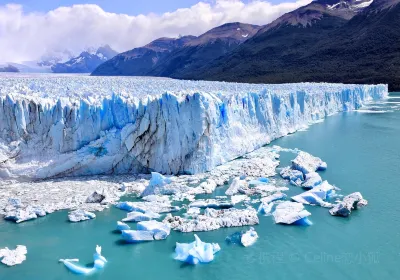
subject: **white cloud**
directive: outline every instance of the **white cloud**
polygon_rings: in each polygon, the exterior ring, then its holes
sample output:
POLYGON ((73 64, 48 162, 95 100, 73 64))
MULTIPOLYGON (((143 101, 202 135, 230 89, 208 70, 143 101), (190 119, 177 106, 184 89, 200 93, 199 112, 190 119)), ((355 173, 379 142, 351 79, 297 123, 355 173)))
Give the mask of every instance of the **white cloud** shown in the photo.
POLYGON ((309 3, 312 0, 301 0, 273 5, 266 1, 254 1, 247 3, 237 0, 216 0, 200 2, 189 8, 179 9, 173 12, 158 15, 154 14, 131 16, 132 15, 110 13, 106 12, 96 5, 74 5, 70 7, 60 7, 46 13, 25 13, 21 5, 10 4, 0 7, 0 61, 20 61, 36 59, 47 51, 68 49, 76 53, 89 46, 98 46, 104 44, 109 44, 118 51, 123 51, 146 44, 159 37, 175 37, 180 34, 185 35, 199 35, 212 28, 224 23, 237 21, 262 25, 268 23, 287 12, 309 3))

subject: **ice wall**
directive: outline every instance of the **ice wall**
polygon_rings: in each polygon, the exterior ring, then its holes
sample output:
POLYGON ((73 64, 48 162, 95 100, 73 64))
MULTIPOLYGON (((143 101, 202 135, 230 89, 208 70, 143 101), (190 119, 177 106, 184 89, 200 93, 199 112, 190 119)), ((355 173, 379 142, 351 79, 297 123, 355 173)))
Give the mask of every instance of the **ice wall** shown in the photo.
POLYGON ((211 82, 199 82, 153 79, 149 78, 49 77, 0 79, 0 177, 19 177, 42 178, 60 176, 158 171, 167 174, 203 172, 264 145, 277 138, 293 132, 327 116, 338 112, 356 109, 368 101, 385 98, 388 93, 387 85, 301 84, 269 85, 257 85, 211 82))

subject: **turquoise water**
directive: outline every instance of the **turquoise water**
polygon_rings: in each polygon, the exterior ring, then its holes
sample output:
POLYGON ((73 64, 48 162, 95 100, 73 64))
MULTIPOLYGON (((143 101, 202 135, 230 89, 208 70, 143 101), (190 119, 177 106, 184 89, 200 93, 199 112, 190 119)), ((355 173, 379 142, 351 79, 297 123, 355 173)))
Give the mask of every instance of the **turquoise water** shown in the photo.
MULTIPOLYGON (((103 255, 110 261, 102 272, 86 278, 91 279, 230 279, 344 279, 348 280, 389 279, 400 279, 400 219, 399 194, 400 155, 398 144, 400 137, 400 111, 393 108, 393 112, 371 114, 354 112, 340 114, 327 118, 324 122, 312 126, 305 132, 299 132, 271 143, 288 148, 298 148, 320 157, 328 163, 328 169, 321 174, 323 178, 341 188, 345 194, 360 190, 369 203, 366 208, 355 212, 348 219, 330 216, 326 208, 306 207, 312 214, 313 227, 302 227, 275 225, 271 217, 260 217, 260 225, 255 227, 260 237, 254 246, 247 248, 224 243, 226 236, 243 228, 233 228, 197 233, 205 242, 218 242, 222 249, 213 262, 207 265, 189 266, 172 259, 175 242, 191 242, 194 234, 171 233, 167 240, 140 244, 125 244, 120 241, 119 235, 113 232, 116 222, 125 216, 126 212, 113 208, 97 214, 96 220, 70 225, 66 220, 66 212, 58 212, 36 220, 18 225, 0 220, 0 248, 20 244, 26 245, 28 249, 27 259, 23 264, 11 268, 0 265, 0 279, 36 279, 40 280, 59 279, 78 279, 84 277, 71 274, 57 259, 64 258, 79 258, 82 263, 90 264, 96 243, 103 247, 103 255)), ((284 153, 281 158, 281 165, 286 166, 294 154, 284 153)), ((377 106, 385 110, 400 104, 390 103, 377 106)), ((288 194, 300 193, 298 189, 292 187, 288 194)), ((390 99, 392 103, 400 99, 390 99)))

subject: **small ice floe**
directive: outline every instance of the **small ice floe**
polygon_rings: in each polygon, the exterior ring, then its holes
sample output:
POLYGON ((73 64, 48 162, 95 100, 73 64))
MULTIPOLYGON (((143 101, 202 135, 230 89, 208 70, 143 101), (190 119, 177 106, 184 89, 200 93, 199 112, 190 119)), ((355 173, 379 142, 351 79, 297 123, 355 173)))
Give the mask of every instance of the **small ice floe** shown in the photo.
POLYGON ((253 227, 250 228, 250 229, 243 234, 242 233, 241 240, 241 244, 245 247, 246 247, 250 246, 254 244, 258 238, 258 234, 257 233, 253 227))
POLYGON ((269 183, 269 179, 265 177, 260 177, 259 179, 255 180, 251 180, 247 183, 250 185, 256 185, 265 184, 269 183))
POLYGON ((322 183, 322 179, 318 173, 314 172, 310 172, 306 174, 305 175, 305 181, 300 185, 304 188, 307 189, 311 189, 315 187, 316 187, 322 183))
POLYGON ((159 194, 161 194, 159 189, 164 187, 166 185, 171 183, 172 181, 172 179, 168 177, 164 176, 159 173, 155 172, 152 172, 151 174, 152 176, 149 182, 149 184, 142 193, 141 195, 142 197, 150 195, 159 194))
POLYGON ((202 209, 206 208, 223 209, 231 208, 235 205, 230 201, 226 201, 214 199, 207 199, 203 200, 197 200, 189 204, 189 207, 203 208, 202 209))
POLYGON ((280 174, 283 179, 289 180, 291 184, 296 186, 300 186, 304 180, 304 176, 302 172, 298 170, 293 169, 290 167, 286 167, 281 170, 280 174))
POLYGON ((49 212, 52 210, 39 206, 35 206, 27 205, 22 204, 21 200, 17 198, 9 198, 8 203, 4 209, 4 219, 13 221, 19 223, 35 219, 39 217, 45 216, 49 212))
POLYGON ((172 206, 170 202, 160 202, 156 201, 152 202, 144 201, 140 201, 138 202, 120 202, 115 205, 119 209, 131 212, 135 211, 144 213, 148 212, 161 213, 165 213, 178 211, 181 209, 177 206, 172 206))
POLYGON ((92 219, 96 218, 96 215, 94 213, 87 211, 78 209, 78 210, 73 211, 68 214, 68 218, 70 222, 78 222, 92 219))
POLYGON ((244 180, 239 177, 237 177, 233 179, 229 187, 226 191, 225 194, 227 195, 231 195, 231 196, 236 194, 240 192, 241 189, 247 189, 248 187, 248 183, 244 180))
POLYGON ((10 250, 9 248, 5 247, 4 249, 0 249, 0 259, 2 263, 8 266, 12 266, 20 264, 24 261, 26 260, 27 249, 26 246, 22 245, 17 245, 16 249, 14 250, 10 250))
POLYGON ((195 241, 191 243, 176 243, 175 254, 175 259, 184 262, 191 264, 206 263, 213 261, 215 255, 220 249, 219 244, 215 243, 206 243, 200 240, 200 238, 194 233, 195 241))
POLYGON ((232 204, 237 204, 243 201, 249 201, 250 199, 251 198, 246 195, 233 195, 232 197, 231 195, 231 200, 232 204))
POLYGON ((295 201, 303 204, 318 205, 323 207, 327 207, 329 208, 333 206, 332 204, 326 201, 328 199, 334 196, 336 192, 337 188, 331 185, 326 181, 323 182, 323 183, 316 187, 310 190, 300 194, 292 197, 291 199, 295 201))
POLYGON ((201 213, 201 209, 196 207, 189 207, 184 215, 186 217, 194 217, 200 214, 201 213))
POLYGON ((356 192, 351 194, 344 197, 342 202, 340 202, 333 207, 333 208, 329 210, 330 214, 336 216, 348 217, 351 213, 352 210, 355 210, 365 206, 368 204, 368 201, 364 199, 363 198, 360 192, 356 192))
POLYGON ((134 211, 128 213, 126 218, 122 219, 123 222, 134 222, 149 221, 151 220, 160 218, 160 214, 149 211, 145 212, 145 213, 134 211))
POLYGON ((271 215, 274 204, 275 203, 272 202, 268 203, 261 203, 258 208, 258 213, 265 215, 271 215))
POLYGON ((93 254, 94 263, 93 267, 87 267, 74 263, 79 261, 79 259, 60 259, 59 262, 61 262, 72 272, 76 274, 87 275, 89 275, 104 268, 104 267, 107 262, 107 261, 101 254, 101 247, 97 245, 96 246, 96 253, 93 254))
POLYGON ((122 221, 117 221, 117 230, 120 231, 126 230, 130 230, 130 226, 125 223, 121 222, 122 221))
POLYGON ((277 223, 296 225, 312 225, 312 223, 307 217, 311 215, 311 213, 304 209, 303 204, 296 202, 285 201, 277 205, 273 214, 274 219, 276 224, 277 223))
POLYGON ((292 169, 301 171, 304 175, 308 173, 317 171, 318 170, 324 170, 327 168, 327 164, 317 157, 315 157, 303 151, 300 151, 297 156, 293 161, 292 159, 292 169))
POLYGON ((131 243, 137 243, 146 241, 161 240, 165 239, 169 236, 170 232, 170 227, 166 224, 157 221, 151 220, 153 221, 145 221, 137 223, 137 230, 122 230, 122 237, 126 242, 131 243))
POLYGON ((101 203, 106 197, 106 196, 98 191, 94 191, 92 194, 87 197, 86 202, 87 203, 101 203))
POLYGON ((259 200, 264 204, 268 204, 275 201, 280 200, 284 200, 287 196, 286 194, 279 192, 276 193, 262 198, 259 200))

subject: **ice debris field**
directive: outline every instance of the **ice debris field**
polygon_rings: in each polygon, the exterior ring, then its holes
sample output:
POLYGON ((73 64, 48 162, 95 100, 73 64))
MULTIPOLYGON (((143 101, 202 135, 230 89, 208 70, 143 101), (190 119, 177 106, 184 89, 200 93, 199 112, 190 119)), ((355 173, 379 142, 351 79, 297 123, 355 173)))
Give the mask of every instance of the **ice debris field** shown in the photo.
MULTIPOLYGON (((293 132, 334 113, 357 109, 371 101, 387 98, 387 85, 298 84, 276 85, 255 85, 207 82, 181 81, 166 79, 133 78, 55 77, 39 77, 2 78, 0 89, 0 188, 0 212, 7 221, 20 223, 39 218, 59 210, 70 210, 67 215, 70 222, 96 222, 96 212, 111 206, 127 212, 126 217, 109 227, 120 232, 120 240, 127 243, 161 242, 169 236, 171 231, 186 232, 212 231, 227 227, 247 227, 226 239, 227 243, 237 243, 245 247, 253 246, 260 237, 252 226, 259 225, 259 215, 270 216, 275 223, 296 226, 310 226, 315 224, 307 207, 323 207, 333 216, 348 217, 352 211, 364 207, 368 203, 359 192, 342 191, 322 178, 327 165, 323 160, 304 151, 287 149, 277 146, 263 146, 277 138, 293 132), (293 156, 290 166, 281 168, 279 160, 281 152, 291 152, 293 156), (291 188, 303 189, 302 193, 291 197, 284 193, 291 188), (213 196, 217 188, 226 188, 224 196, 213 196), (89 177, 68 177, 88 174, 89 177)), ((192 264, 210 262, 224 251, 220 244, 203 242, 195 234, 193 243, 176 243, 174 259, 192 264)), ((93 267, 81 267, 75 258, 59 260, 73 273, 90 274, 103 269, 107 261, 101 254, 101 247, 96 247, 93 267)), ((0 260, 7 265, 21 264, 26 258, 27 248, 19 244, 16 250, 0 249, 0 260)))
POLYGON ((277 138, 299 130, 334 113, 359 109, 366 102, 385 98, 388 93, 387 85, 355 85, 302 83, 298 84, 263 85, 147 78, 69 76, 35 76, 9 77, 5 76, 0 81, 0 178, 28 178, 39 179, 70 176, 108 174, 145 173, 155 171, 164 174, 192 174, 208 171, 219 165, 259 148, 277 138))

